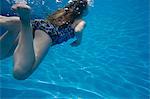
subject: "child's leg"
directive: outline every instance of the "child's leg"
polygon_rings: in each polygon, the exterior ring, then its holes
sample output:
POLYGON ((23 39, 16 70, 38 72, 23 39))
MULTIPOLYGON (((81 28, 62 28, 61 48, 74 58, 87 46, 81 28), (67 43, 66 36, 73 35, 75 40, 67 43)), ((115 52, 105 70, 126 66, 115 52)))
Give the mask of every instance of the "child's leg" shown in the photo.
POLYGON ((27 78, 28 74, 32 69, 32 67, 35 61, 35 56, 34 52, 33 41, 32 28, 30 22, 30 7, 24 4, 20 4, 22 3, 18 4, 17 4, 12 7, 15 11, 16 10, 19 15, 21 22, 21 31, 19 35, 19 41, 16 49, 14 53, 14 77, 17 79, 23 79, 27 78))
POLYGON ((38 66, 46 54, 50 45, 52 41, 48 35, 44 32, 39 30, 35 31, 35 38, 33 41, 32 28, 30 22, 30 7, 24 4, 17 4, 13 6, 13 9, 17 11, 20 17, 21 21, 21 31, 19 35, 19 40, 18 45, 15 51, 14 56, 14 69, 13 73, 15 78, 19 80, 23 80, 30 76, 33 72, 38 66))
MULTIPOLYGON (((3 59, 11 55, 10 53, 9 53, 12 48, 14 45, 15 42, 16 44, 16 39, 19 33, 20 29, 20 21, 19 17, 12 17, 0 16, 0 27, 7 29, 7 30, 0 38, 0 59, 3 59)), ((12 51, 11 53, 13 53, 12 51)))
POLYGON ((15 29, 20 30, 20 18, 15 16, 8 17, 6 16, 1 16, 0 14, 0 26, 3 28, 5 28, 9 31, 15 31, 17 30, 15 29))

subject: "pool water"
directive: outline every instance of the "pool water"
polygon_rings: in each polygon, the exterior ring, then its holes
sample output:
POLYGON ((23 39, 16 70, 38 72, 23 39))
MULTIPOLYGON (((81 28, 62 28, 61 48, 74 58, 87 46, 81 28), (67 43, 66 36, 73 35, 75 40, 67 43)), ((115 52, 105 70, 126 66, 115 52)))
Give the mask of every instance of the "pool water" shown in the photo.
MULTIPOLYGON (((78 47, 74 47, 74 48, 69 45, 73 40, 52 47, 43 61, 38 68, 31 77, 24 81, 19 81, 14 79, 12 75, 12 70, 13 66, 12 57, 0 61, 1 62, 0 71, 0 80, 1 84, 0 89, 1 99, 150 99, 150 79, 149 75, 150 71, 149 62, 149 57, 150 53, 149 46, 149 24, 150 20, 149 13, 149 0, 94 0, 94 7, 90 7, 88 15, 84 18, 87 23, 84 33, 82 44, 78 47)), ((32 18, 44 18, 47 14, 52 12, 65 4, 68 0, 64 0, 62 4, 56 4, 54 0, 29 0, 27 1, 32 8, 32 18)), ((14 15, 13 11, 10 10, 11 5, 15 2, 12 1, 1 1, 1 14, 6 15, 14 15)))

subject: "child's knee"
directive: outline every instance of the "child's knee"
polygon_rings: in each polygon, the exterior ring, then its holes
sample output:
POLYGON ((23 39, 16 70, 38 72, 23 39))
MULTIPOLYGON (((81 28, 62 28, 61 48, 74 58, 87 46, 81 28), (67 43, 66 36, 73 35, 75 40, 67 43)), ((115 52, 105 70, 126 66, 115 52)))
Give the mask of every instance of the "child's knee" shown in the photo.
POLYGON ((0 25, 4 24, 5 22, 6 24, 6 17, 4 16, 0 16, 0 25))
POLYGON ((20 67, 16 67, 15 69, 14 67, 13 74, 14 78, 18 80, 24 80, 28 78, 30 73, 30 71, 28 70, 26 70, 20 67))
POLYGON ((0 25, 4 26, 2 25, 6 26, 5 25, 7 26, 8 25, 16 26, 17 24, 19 26, 21 22, 20 21, 19 17, 12 17, 0 16, 0 25))

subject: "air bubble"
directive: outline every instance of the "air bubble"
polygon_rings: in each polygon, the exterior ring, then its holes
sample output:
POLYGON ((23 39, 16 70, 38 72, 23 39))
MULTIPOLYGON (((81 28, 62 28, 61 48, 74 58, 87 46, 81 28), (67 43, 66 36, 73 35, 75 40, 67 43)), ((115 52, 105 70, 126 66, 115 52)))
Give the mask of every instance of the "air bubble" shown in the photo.
POLYGON ((46 2, 42 1, 42 5, 46 4, 44 3, 46 2))
POLYGON ((9 14, 6 14, 6 16, 9 16, 9 14))
POLYGON ((64 8, 64 10, 70 10, 68 8, 64 8))
POLYGON ((64 24, 66 22, 63 21, 62 23, 64 24))
POLYGON ((79 10, 79 7, 77 7, 76 10, 79 10))
POLYGON ((94 7, 94 0, 86 0, 88 1, 88 5, 92 7, 94 7))

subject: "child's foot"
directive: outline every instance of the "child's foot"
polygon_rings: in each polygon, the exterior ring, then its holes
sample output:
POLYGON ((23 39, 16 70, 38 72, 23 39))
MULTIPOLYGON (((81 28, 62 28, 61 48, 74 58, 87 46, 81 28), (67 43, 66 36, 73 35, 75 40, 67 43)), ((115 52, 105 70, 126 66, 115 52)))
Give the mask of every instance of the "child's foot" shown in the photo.
POLYGON ((20 18, 24 20, 25 19, 26 20, 30 19, 30 14, 31 10, 30 6, 29 6, 24 3, 18 3, 14 5, 13 4, 12 9, 18 13, 20 18))

